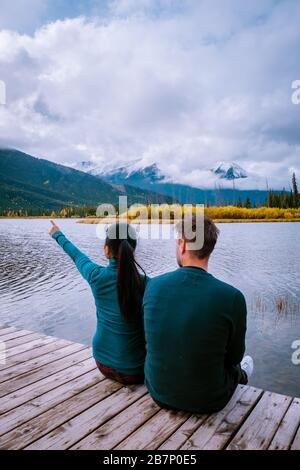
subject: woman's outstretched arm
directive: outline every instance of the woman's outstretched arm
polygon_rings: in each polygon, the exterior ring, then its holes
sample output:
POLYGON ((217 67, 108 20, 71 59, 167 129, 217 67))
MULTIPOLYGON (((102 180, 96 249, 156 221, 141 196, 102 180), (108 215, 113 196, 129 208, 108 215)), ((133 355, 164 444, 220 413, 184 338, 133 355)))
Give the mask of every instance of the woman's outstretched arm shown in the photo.
POLYGON ((100 266, 93 262, 83 253, 72 244, 65 236, 60 230, 58 226, 51 220, 52 227, 49 234, 63 249, 70 257, 74 262, 78 270, 85 280, 86 280, 91 284, 95 276, 101 268, 100 266))

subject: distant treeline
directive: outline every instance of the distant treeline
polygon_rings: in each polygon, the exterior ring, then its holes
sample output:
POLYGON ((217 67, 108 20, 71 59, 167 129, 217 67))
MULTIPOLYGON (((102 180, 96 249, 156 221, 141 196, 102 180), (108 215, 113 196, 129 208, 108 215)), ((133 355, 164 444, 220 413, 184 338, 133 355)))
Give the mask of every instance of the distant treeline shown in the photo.
POLYGON ((54 209, 49 209, 34 208, 30 209, 6 210, 0 210, 0 216, 5 217, 40 217, 63 218, 74 218, 95 217, 96 213, 96 206, 80 206, 78 207, 65 207, 60 209, 52 210, 54 209))
MULTIPOLYGON (((268 195, 266 199, 265 204, 259 207, 255 203, 254 205, 249 197, 243 202, 240 197, 237 200, 236 204, 223 207, 210 207, 207 205, 208 213, 211 208, 215 214, 220 213, 232 213, 233 208, 242 209, 257 209, 257 214, 262 213, 261 209, 267 208, 280 209, 296 209, 300 208, 300 196, 295 173, 292 174, 292 182, 290 192, 284 189, 280 192, 271 190, 268 191, 268 195)), ((66 207, 53 210, 53 209, 36 208, 28 209, 19 209, 15 210, 9 209, 0 210, 0 216, 5 217, 41 217, 64 218, 77 218, 96 217, 96 212, 97 208, 94 206, 73 206, 71 207, 66 207)), ((239 218, 273 218, 271 215, 263 217, 258 216, 254 217, 250 216, 250 211, 248 214, 241 211, 234 211, 234 216, 228 214, 225 218, 237 218, 238 213, 242 216, 239 218)), ((281 217, 278 212, 276 212, 277 216, 273 217, 277 219, 281 217)), ((116 205, 116 214, 118 214, 118 208, 116 205)), ((298 211, 293 211, 294 214, 298 213, 298 211)), ((252 211, 252 215, 256 214, 252 211)), ((217 218, 223 218, 218 216, 217 216, 217 218)))
POLYGON ((266 203, 266 207, 287 209, 292 208, 300 208, 300 197, 295 173, 293 173, 292 178, 292 186, 290 191, 288 192, 284 190, 281 193, 277 194, 273 191, 269 191, 268 196, 266 203))
MULTIPOLYGON (((296 177, 295 173, 293 173, 292 178, 292 182, 290 191, 286 191, 284 188, 281 192, 270 190, 268 191, 268 195, 264 204, 263 207, 275 208, 290 209, 296 209, 300 207, 300 197, 298 189, 296 177)), ((254 207, 252 208, 257 208, 256 204, 252 204, 252 202, 248 196, 244 202, 244 204, 239 197, 235 206, 241 208, 243 207, 248 209, 254 207)))

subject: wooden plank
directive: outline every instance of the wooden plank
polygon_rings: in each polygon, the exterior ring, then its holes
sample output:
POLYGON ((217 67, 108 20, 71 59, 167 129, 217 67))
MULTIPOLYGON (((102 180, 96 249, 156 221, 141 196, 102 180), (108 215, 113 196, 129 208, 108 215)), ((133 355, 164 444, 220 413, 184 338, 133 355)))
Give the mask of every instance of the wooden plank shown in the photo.
POLYGON ((11 393, 36 382, 46 377, 50 377, 50 376, 75 364, 91 357, 90 350, 87 348, 79 351, 75 349, 78 349, 76 344, 72 355, 67 356, 45 365, 33 371, 28 372, 11 380, 2 383, 0 391, 0 398, 11 393))
POLYGON ((180 449, 183 445, 200 426, 204 422, 208 415, 198 415, 194 414, 175 431, 158 449, 161 450, 175 450, 180 449))
POLYGON ((300 450, 300 427, 299 427, 293 442, 291 448, 291 450, 300 450))
POLYGON ((98 369, 93 369, 93 370, 74 379, 70 382, 68 382, 35 398, 24 404, 5 413, 0 416, 0 435, 4 434, 49 410, 60 403, 74 396, 105 379, 103 375, 99 373, 98 369))
POLYGON ((166 440, 190 417, 190 413, 179 411, 171 411, 162 409, 140 428, 132 434, 117 446, 116 449, 121 450, 140 450, 144 449, 148 450, 152 450, 156 449, 166 440))
POLYGON ((0 324, 0 330, 4 328, 6 328, 10 326, 7 324, 0 324))
POLYGON ((7 359, 13 356, 14 355, 21 355, 27 351, 31 351, 36 348, 40 347, 41 345, 46 344, 51 340, 55 341, 56 339, 55 338, 43 337, 29 342, 25 344, 20 345, 7 350, 6 355, 7 359))
POLYGON ((265 392, 255 408, 240 429, 227 448, 229 450, 264 450, 268 448, 279 426, 281 421, 287 410, 293 398, 269 392, 265 392))
POLYGON ((283 419, 280 424, 278 429, 269 447, 269 450, 285 450, 289 449, 292 443, 298 428, 300 424, 300 399, 295 398, 292 402, 283 419))
POLYGON ((18 330, 14 327, 6 326, 1 326, 0 329, 0 336, 5 335, 9 333, 17 331, 18 330))
POLYGON ((38 357, 30 361, 24 362, 17 364, 13 367, 8 368, 4 370, 0 370, 0 384, 8 380, 11 380, 19 376, 34 370, 35 369, 46 364, 49 364, 63 357, 66 357, 71 354, 77 351, 88 348, 86 346, 76 343, 71 343, 70 345, 64 346, 57 349, 47 354, 38 357))
POLYGON ((50 390, 70 381, 74 378, 79 376, 95 368, 95 363, 93 359, 87 359, 59 372, 20 389, 6 396, 0 400, 0 413, 4 413, 50 390))
POLYGON ((239 385, 233 396, 227 405, 219 412, 211 414, 208 418, 186 442, 182 447, 183 450, 203 450, 222 449, 227 443, 240 426, 245 419, 249 414, 261 396, 263 392, 253 387, 243 386, 239 385))
POLYGON ((21 355, 17 355, 7 358, 6 364, 0 366, 0 372, 1 372, 10 368, 14 368, 17 365, 30 361, 43 355, 56 350, 67 345, 71 344, 71 342, 66 340, 57 340, 54 338, 46 338, 40 346, 40 347, 25 352, 21 355))
POLYGON ((7 341, 3 341, 5 342, 6 350, 7 351, 14 348, 14 347, 25 344, 44 337, 45 339, 45 335, 41 335, 37 333, 32 333, 25 336, 18 337, 7 341))
POLYGON ((33 333, 32 331, 22 330, 18 330, 16 331, 1 335, 1 338, 0 336, 1 341, 9 341, 16 338, 28 335, 33 333))
MULTIPOLYGON (((56 428, 67 422, 74 417, 78 415, 96 403, 100 402, 105 398, 109 396, 113 393, 122 388, 121 384, 106 379, 87 389, 82 392, 50 409, 44 413, 29 421, 8 433, 0 437, 0 449, 22 449, 41 438, 56 428)), ((69 384, 72 388, 72 383, 69 384)))
POLYGON ((70 448, 73 450, 91 450, 95 449, 100 450, 112 449, 138 428, 140 427, 155 414, 159 411, 159 407, 147 393, 146 395, 141 398, 103 425, 99 427, 85 438, 70 448))
POLYGON ((122 387, 115 393, 111 392, 117 388, 118 383, 110 381, 110 387, 112 388, 107 397, 94 405, 89 407, 83 412, 66 423, 58 427, 41 439, 38 440, 26 448, 32 450, 48 449, 55 450, 60 450, 67 449, 83 438, 88 434, 92 432, 98 427, 110 419, 146 393, 146 388, 142 385, 138 385, 126 387, 122 387))

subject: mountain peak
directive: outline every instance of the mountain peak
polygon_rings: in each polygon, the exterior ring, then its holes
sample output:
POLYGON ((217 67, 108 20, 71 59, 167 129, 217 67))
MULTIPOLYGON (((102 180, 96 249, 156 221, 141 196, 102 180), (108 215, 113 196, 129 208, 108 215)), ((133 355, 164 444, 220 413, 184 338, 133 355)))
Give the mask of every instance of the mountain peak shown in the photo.
POLYGON ((72 167, 90 174, 94 176, 98 176, 113 183, 122 181, 123 185, 129 181, 147 180, 149 184, 160 182, 165 178, 161 171, 156 163, 153 163, 148 165, 144 165, 141 159, 136 159, 116 165, 111 165, 101 166, 89 161, 80 162, 75 165, 72 165, 72 167))
POLYGON ((247 173, 241 166, 234 162, 219 162, 211 171, 221 179, 233 180, 236 179, 246 178, 248 177, 247 173))

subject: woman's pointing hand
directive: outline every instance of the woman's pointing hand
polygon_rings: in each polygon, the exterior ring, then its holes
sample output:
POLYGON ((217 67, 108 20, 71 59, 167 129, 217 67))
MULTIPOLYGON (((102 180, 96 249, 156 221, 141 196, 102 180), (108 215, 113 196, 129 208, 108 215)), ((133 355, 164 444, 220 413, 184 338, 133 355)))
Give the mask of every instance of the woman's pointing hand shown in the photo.
POLYGON ((53 220, 50 221, 52 225, 50 232, 49 230, 49 235, 52 237, 56 232, 60 231, 59 227, 57 226, 53 220))

